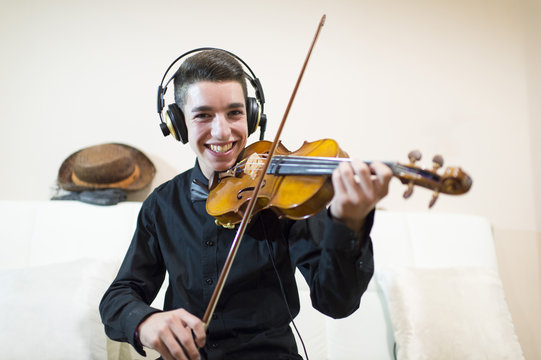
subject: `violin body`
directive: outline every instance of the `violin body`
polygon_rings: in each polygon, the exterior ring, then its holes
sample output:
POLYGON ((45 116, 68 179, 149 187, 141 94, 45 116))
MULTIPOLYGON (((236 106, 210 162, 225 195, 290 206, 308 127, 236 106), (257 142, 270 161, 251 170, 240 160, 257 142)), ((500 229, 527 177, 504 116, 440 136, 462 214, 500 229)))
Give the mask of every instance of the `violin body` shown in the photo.
MULTIPOLYGON (((334 193, 328 172, 327 176, 295 175, 288 171, 288 175, 276 175, 279 162, 270 171, 275 174, 265 174, 261 188, 255 204, 254 213, 269 208, 276 212, 280 217, 286 217, 297 220, 309 217, 320 211, 332 198, 334 193)), ((258 171, 269 152, 272 143, 268 141, 259 141, 252 144, 245 149, 240 162, 241 166, 225 173, 214 188, 210 191, 207 201, 206 207, 209 214, 216 218, 216 222, 222 226, 231 227, 240 222, 254 190, 255 180, 258 171)), ((346 158, 347 154, 339 146, 337 142, 331 139, 324 139, 312 142, 305 142, 297 151, 289 151, 281 142, 276 146, 275 155, 278 159, 282 156, 290 158, 305 157, 346 158)), ((293 168, 300 169, 295 164, 293 168)))

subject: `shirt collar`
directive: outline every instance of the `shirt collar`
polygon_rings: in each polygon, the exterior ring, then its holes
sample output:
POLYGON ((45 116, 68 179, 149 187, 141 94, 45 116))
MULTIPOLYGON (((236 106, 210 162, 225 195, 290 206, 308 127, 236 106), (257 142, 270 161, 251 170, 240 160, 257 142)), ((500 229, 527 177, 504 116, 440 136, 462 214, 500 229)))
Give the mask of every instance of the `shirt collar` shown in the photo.
POLYGON ((199 165, 197 159, 195 165, 192 171, 192 175, 190 180, 190 197, 192 202, 201 201, 206 201, 209 192, 208 187, 208 180, 203 174, 199 165))

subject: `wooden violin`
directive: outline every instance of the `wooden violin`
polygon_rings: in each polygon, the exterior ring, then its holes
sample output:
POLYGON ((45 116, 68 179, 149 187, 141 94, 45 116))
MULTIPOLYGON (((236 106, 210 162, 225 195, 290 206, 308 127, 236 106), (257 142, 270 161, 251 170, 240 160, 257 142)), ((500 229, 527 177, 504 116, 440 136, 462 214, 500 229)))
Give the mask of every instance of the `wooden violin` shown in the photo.
MULTIPOLYGON (((271 207, 279 216, 297 220, 309 217, 323 209, 330 201, 334 194, 330 176, 335 168, 342 162, 351 160, 333 139, 324 139, 313 142, 305 142, 298 150, 291 152, 283 145, 279 143, 267 169, 255 204, 254 213, 271 207)), ((256 178, 262 169, 272 143, 268 141, 259 141, 246 148, 239 163, 219 176, 218 182, 210 192, 207 201, 207 212, 216 219, 217 224, 227 227, 233 227, 242 220, 248 200, 252 197, 256 178)), ((409 153, 409 163, 403 164, 396 162, 383 162, 392 169, 393 175, 409 186, 404 194, 405 199, 412 194, 414 186, 420 186, 435 191, 428 207, 433 206, 440 193, 455 195, 467 193, 472 184, 472 178, 458 167, 447 167, 441 175, 437 172, 443 165, 443 158, 438 155, 434 157, 432 169, 420 168, 414 164, 422 157, 417 150, 409 153)))

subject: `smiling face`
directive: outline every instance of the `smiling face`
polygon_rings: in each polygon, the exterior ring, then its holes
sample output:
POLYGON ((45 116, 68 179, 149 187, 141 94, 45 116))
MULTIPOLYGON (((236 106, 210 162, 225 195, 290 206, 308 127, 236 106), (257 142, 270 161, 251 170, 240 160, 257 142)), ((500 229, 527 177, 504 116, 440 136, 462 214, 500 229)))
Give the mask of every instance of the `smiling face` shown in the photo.
POLYGON ((248 135, 244 92, 240 83, 233 81, 216 82, 206 81, 200 81, 188 86, 183 110, 185 117, 189 143, 196 155, 203 174, 209 179, 215 171, 224 171, 233 166, 246 144, 248 135))

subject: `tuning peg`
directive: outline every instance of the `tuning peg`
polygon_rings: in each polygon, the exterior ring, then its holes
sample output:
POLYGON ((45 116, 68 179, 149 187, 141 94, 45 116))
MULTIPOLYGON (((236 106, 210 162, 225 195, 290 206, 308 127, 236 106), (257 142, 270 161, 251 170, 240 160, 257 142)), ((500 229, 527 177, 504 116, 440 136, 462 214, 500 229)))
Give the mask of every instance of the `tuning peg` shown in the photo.
POLYGON ((408 153, 408 157, 412 165, 416 163, 415 162, 421 159, 422 157, 422 156, 419 150, 413 150, 408 153))
POLYGON ((403 194, 403 196, 406 200, 407 199, 412 195, 414 187, 414 183, 413 182, 409 182, 408 185, 408 187, 403 194))
POLYGON ((435 191, 433 194, 431 199, 429 203, 429 208, 432 208, 436 202, 439 196, 439 191, 435 191))
POLYGON ((444 163, 443 157, 440 155, 435 155, 433 158, 433 170, 435 171, 442 167, 444 163))

